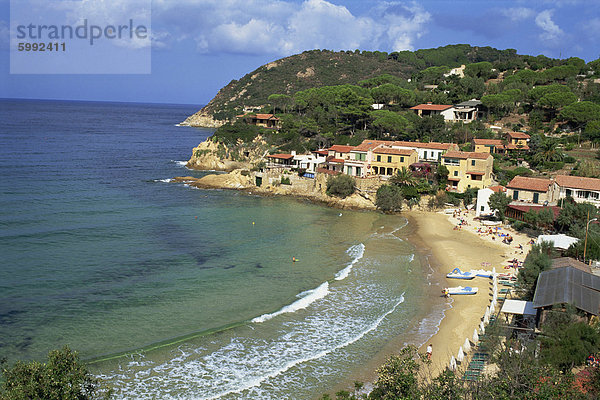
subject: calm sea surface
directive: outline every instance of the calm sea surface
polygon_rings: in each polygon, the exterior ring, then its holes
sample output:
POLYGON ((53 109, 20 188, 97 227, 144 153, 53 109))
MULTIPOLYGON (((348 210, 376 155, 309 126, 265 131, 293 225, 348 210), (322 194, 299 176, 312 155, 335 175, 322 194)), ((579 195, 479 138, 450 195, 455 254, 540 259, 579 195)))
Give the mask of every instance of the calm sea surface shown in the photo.
POLYGON ((184 169, 193 147, 213 133, 209 130, 174 126, 199 107, 175 105, 0 100, 0 229, 0 356, 10 359, 43 359, 49 350, 69 344, 116 388, 117 398, 140 399, 311 399, 326 391, 365 364, 393 338, 404 335, 413 342, 424 342, 436 329, 444 309, 429 302, 428 265, 421 265, 413 246, 403 239, 410 228, 405 219, 368 212, 340 211, 290 199, 257 197, 232 191, 200 190, 168 182, 173 176, 205 174, 184 169))

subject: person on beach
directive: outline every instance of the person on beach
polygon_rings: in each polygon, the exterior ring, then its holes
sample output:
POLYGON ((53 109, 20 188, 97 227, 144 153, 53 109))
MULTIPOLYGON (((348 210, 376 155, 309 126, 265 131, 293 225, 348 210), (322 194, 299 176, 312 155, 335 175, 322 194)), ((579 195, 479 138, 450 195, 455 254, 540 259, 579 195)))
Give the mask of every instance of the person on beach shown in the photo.
POLYGON ((432 344, 429 344, 427 347, 426 352, 427 360, 431 360, 432 352, 432 344))

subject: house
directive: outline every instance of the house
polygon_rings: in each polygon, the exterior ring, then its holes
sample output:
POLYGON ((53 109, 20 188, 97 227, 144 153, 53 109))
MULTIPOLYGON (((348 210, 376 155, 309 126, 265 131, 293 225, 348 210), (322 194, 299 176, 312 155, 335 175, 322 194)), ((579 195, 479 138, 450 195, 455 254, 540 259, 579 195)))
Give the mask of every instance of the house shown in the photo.
POLYGON ((458 144, 433 142, 426 143, 401 141, 394 141, 389 145, 394 148, 405 149, 415 149, 418 153, 418 162, 432 162, 436 163, 440 162, 442 154, 450 150, 458 151, 459 149, 458 144))
POLYGON ((478 190, 477 194, 476 207, 476 217, 485 216, 494 214, 489 205, 489 199, 492 194, 496 192, 506 192, 506 188, 502 186, 498 185, 499 186, 493 186, 486 188, 478 190))
POLYGON ((248 114, 237 115, 236 118, 242 119, 246 121, 246 123, 266 128, 275 129, 279 129, 281 126, 280 119, 276 117, 272 114, 258 114, 246 113, 248 114))
POLYGON ((416 150, 412 149, 401 149, 386 147, 377 147, 372 151, 373 155, 373 159, 368 167, 371 174, 388 177, 394 175, 399 170, 403 168, 409 169, 410 165, 416 163, 418 159, 418 154, 416 150))
POLYGON ((450 183, 448 189, 463 193, 467 188, 484 188, 492 184, 492 176, 493 158, 491 154, 471 152, 453 151, 448 151, 441 157, 443 165, 447 167, 449 171, 448 180, 450 183))
POLYGON ((443 76, 446 77, 453 76, 451 75, 456 75, 460 78, 463 78, 464 76, 464 71, 466 67, 464 64, 459 67, 454 68, 449 71, 449 72, 444 74, 443 76))
POLYGON ((552 190, 553 192, 553 199, 556 201, 568 197, 572 197, 577 202, 588 202, 600 208, 600 179, 572 176, 557 175, 554 179, 552 190))
POLYGON ((318 172, 328 173, 324 171, 330 171, 334 173, 344 173, 344 162, 349 159, 351 155, 350 153, 354 148, 354 146, 342 145, 332 145, 327 151, 327 155, 325 161, 318 168, 318 172))
POLYGON ((549 310, 556 306, 560 306, 568 304, 573 306, 586 315, 588 321, 594 316, 600 315, 600 277, 594 275, 572 266, 565 266, 550 269, 539 274, 533 301, 534 307, 538 312, 540 323, 543 323, 549 310))
POLYGON ((483 116, 482 107, 482 102, 479 100, 473 99, 454 105, 454 117, 453 121, 458 122, 469 123, 483 116))
POLYGON ((529 150, 528 144, 530 139, 530 135, 522 132, 508 132, 506 135, 507 144, 506 146, 507 150, 529 150))
POLYGON ((297 167, 304 172, 303 177, 314 178, 318 168, 320 164, 324 163, 326 160, 328 152, 320 150, 311 152, 311 154, 295 155, 293 159, 293 164, 297 167))
POLYGON ((474 152, 489 153, 496 153, 500 154, 505 152, 506 148, 502 140, 494 139, 473 139, 472 143, 474 152))
POLYGON ((538 204, 511 203, 507 207, 505 211, 505 217, 515 219, 521 221, 525 221, 525 214, 531 211, 538 213, 543 210, 548 210, 552 211, 554 220, 557 218, 560 212, 560 207, 556 206, 546 206, 538 204))
POLYGON ((423 117, 427 116, 442 115, 445 121, 454 121, 454 105, 440 105, 429 103, 426 104, 422 104, 409 108, 412 110, 419 116, 423 117))
POLYGON ((536 178, 521 176, 515 176, 507 185, 507 194, 514 201, 524 202, 536 204, 543 203, 547 205, 548 203, 552 202, 552 193, 551 188, 553 182, 549 179, 536 178))
POLYGON ((373 156, 372 151, 376 148, 389 143, 388 141, 372 140, 364 140, 361 144, 355 147, 350 151, 350 155, 347 161, 345 161, 344 168, 344 173, 352 176, 361 177, 365 177, 369 172, 367 167, 372 162, 373 156))
POLYGON ((291 168, 294 164, 294 158, 295 154, 285 154, 282 153, 278 154, 267 155, 267 167, 280 167, 291 168))

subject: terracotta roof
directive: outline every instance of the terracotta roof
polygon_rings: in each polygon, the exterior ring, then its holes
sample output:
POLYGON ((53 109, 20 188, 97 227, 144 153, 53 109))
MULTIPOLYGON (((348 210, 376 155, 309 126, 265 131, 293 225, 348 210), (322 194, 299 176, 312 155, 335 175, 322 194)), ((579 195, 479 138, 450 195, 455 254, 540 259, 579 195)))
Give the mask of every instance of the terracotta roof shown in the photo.
POLYGON ((390 144, 391 142, 387 141, 375 140, 364 140, 360 145, 356 146, 353 150, 356 151, 360 151, 364 152, 375 149, 378 146, 390 144))
POLYGON ((565 187, 586 190, 600 191, 600 179, 574 176, 557 175, 555 178, 556 183, 560 186, 565 187))
POLYGON ((326 160, 327 162, 342 163, 342 164, 346 161, 343 159, 338 159, 331 157, 328 157, 326 160))
POLYGON ((492 156, 491 154, 487 153, 470 152, 456 151, 449 151, 444 155, 441 156, 444 158, 448 158, 471 159, 480 159, 485 160, 492 156))
POLYGON ((253 115, 245 114, 241 114, 243 115, 238 115, 235 117, 242 118, 247 117, 251 118, 260 119, 265 119, 278 120, 280 119, 276 117, 275 118, 273 114, 257 114, 253 115))
POLYGON ((459 177, 455 177, 449 176, 447 179, 447 180, 452 181, 458 181, 456 182, 460 181, 460 178, 459 177))
POLYGON ((548 179, 538 178, 534 178, 522 176, 516 176, 508 183, 507 188, 513 189, 534 191, 541 192, 547 192, 552 181, 548 179))
POLYGON ((506 192, 507 189, 503 186, 499 185, 495 186, 493 186, 489 187, 489 189, 495 192, 502 192, 502 193, 506 192))
POLYGON ((267 158, 285 159, 292 159, 294 156, 290 154, 274 154, 272 155, 268 155, 267 158))
POLYGON ((467 174, 476 175, 480 175, 482 176, 486 174, 482 172, 472 171, 468 171, 467 174))
POLYGON ((394 155, 409 156, 413 154, 414 154, 415 150, 404 149, 384 148, 377 148, 372 152, 379 154, 389 154, 394 155))
POLYGON ((448 143, 431 142, 427 143, 417 142, 395 141, 391 143, 392 146, 405 147, 411 147, 431 149, 448 150, 454 144, 448 143))
POLYGON ((561 258, 552 259, 552 268, 556 268, 565 267, 569 266, 583 271, 585 272, 592 273, 590 266, 582 262, 572 258, 568 257, 559 257, 561 258))
POLYGON ((328 155, 328 151, 326 150, 315 150, 317 151, 313 151, 313 153, 326 156, 328 155))
POLYGON ((317 173, 322 173, 332 175, 338 175, 342 173, 338 171, 328 170, 324 168, 317 168, 317 173))
POLYGON ((512 204, 510 204, 506 207, 509 208, 514 209, 522 212, 525 213, 533 209, 533 211, 538 212, 542 210, 543 209, 549 209, 553 212, 555 220, 558 216, 560 212, 561 208, 557 206, 530 205, 512 204))
POLYGON ((508 132, 507 135, 512 138, 517 139, 529 139, 530 137, 531 136, 527 134, 522 132, 508 132))
POLYGON ((448 105, 428 104, 422 104, 409 108, 412 110, 423 110, 438 111, 442 111, 453 107, 453 105, 448 105))
POLYGON ((354 149, 355 148, 354 146, 342 145, 332 145, 328 150, 334 151, 342 153, 347 153, 354 149))
POLYGON ((490 145, 499 146, 503 145, 502 140, 492 139, 473 139, 473 143, 476 145, 490 145))

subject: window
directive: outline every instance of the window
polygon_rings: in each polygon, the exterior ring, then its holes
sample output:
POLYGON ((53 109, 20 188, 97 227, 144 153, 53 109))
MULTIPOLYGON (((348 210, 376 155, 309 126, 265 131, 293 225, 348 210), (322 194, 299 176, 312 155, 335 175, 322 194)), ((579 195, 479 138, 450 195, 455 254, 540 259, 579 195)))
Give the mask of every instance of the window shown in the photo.
POLYGON ((365 161, 366 159, 366 154, 364 153, 355 153, 355 160, 361 161, 365 161))
POLYGON ((458 170, 455 170, 454 172, 454 176, 458 176, 458 170))
POLYGON ((426 159, 427 159, 427 151, 424 151, 424 155, 423 158, 426 159))
POLYGON ((356 167, 356 176, 359 176, 360 178, 361 174, 361 167, 356 167))
POLYGON ((352 175, 352 168, 351 166, 347 166, 347 173, 348 175, 352 175))
POLYGON ((392 163, 392 156, 388 156, 387 158, 387 162, 390 163, 392 163))
POLYGON ((513 200, 518 200, 518 193, 520 193, 516 190, 514 191, 513 192, 513 200))
POLYGON ((475 160, 471 160, 471 165, 474 166, 475 166, 475 160))
POLYGON ((533 196, 533 203, 537 204, 539 201, 539 193, 534 193, 533 196))
POLYGON ((400 157, 400 162, 404 162, 404 157, 400 157))
POLYGON ((483 212, 485 208, 486 207, 482 206, 480 207, 480 211, 482 211, 483 212))
POLYGON ((572 198, 572 191, 570 189, 566 189, 566 196, 571 196, 572 198))
POLYGON ((376 156, 376 161, 379 162, 381 162, 381 156, 379 155, 376 156))
POLYGON ((456 166, 460 165, 459 159, 448 158, 444 158, 444 165, 447 165, 456 166))

